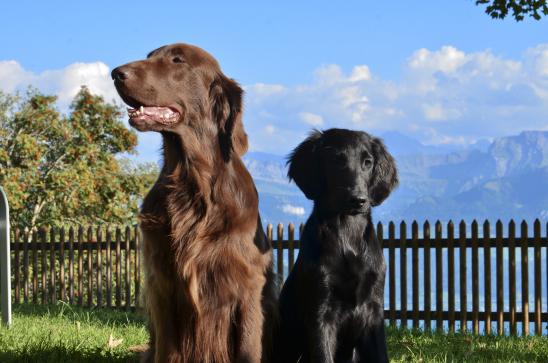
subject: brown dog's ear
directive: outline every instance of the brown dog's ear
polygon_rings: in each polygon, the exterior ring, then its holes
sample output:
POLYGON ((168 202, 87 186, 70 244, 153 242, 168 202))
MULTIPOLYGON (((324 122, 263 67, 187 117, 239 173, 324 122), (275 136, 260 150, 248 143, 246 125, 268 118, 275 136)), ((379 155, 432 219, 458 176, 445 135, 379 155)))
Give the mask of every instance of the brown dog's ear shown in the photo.
POLYGON ((233 150, 240 156, 246 153, 248 146, 247 135, 245 132, 242 121, 243 101, 243 91, 237 82, 221 74, 212 83, 209 94, 211 105, 212 116, 219 129, 219 142, 223 159, 228 161, 233 150))
POLYGON ((380 205, 389 195, 394 188, 398 185, 398 177, 396 165, 394 159, 388 152, 385 146, 381 140, 377 138, 373 138, 372 143, 375 163, 369 187, 369 193, 371 200, 372 206, 380 205))
POLYGON ((289 165, 288 176, 290 179, 294 180, 297 185, 303 192, 308 199, 315 200, 319 197, 321 190, 321 177, 320 164, 317 155, 317 151, 321 144, 322 133, 316 130, 311 133, 309 137, 298 146, 293 151, 288 158, 287 164, 289 165))

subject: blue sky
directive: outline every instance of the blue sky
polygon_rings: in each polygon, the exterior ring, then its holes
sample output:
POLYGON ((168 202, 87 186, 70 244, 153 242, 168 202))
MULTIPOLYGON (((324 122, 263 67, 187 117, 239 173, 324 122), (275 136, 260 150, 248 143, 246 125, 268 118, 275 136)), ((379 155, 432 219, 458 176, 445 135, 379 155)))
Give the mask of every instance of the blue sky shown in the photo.
MULTIPOLYGON (((179 41, 195 44, 212 53, 220 62, 225 73, 239 81, 247 91, 245 124, 254 150, 285 154, 313 127, 325 128, 335 126, 366 130, 376 134, 396 130, 426 143, 470 143, 481 138, 490 138, 515 133, 522 129, 546 129, 548 120, 548 20, 516 22, 510 18, 503 21, 492 20, 471 0, 433 1, 291 1, 184 2, 28 1, 4 1, 0 6, 0 89, 10 93, 29 84, 59 95, 61 108, 65 107, 78 84, 85 83, 109 100, 116 97, 107 72, 117 65, 144 57, 147 52, 161 45, 179 41)), ((139 148, 142 159, 157 160, 158 137, 144 135, 139 148)))

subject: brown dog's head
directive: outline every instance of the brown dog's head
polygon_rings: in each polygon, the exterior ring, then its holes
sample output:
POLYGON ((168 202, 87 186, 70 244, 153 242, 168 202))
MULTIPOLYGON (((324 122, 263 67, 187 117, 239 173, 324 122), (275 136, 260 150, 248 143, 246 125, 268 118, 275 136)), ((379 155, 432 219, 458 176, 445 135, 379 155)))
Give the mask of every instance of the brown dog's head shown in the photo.
POLYGON ((242 125, 242 101, 243 91, 237 83, 223 74, 218 63, 210 54, 195 46, 184 44, 174 44, 159 48, 148 54, 147 59, 129 63, 114 69, 111 74, 116 88, 121 97, 130 107, 128 111, 130 124, 139 131, 176 132, 188 126, 195 130, 217 135, 223 156, 226 160, 233 149, 239 155, 243 155, 247 149, 247 136, 242 125))

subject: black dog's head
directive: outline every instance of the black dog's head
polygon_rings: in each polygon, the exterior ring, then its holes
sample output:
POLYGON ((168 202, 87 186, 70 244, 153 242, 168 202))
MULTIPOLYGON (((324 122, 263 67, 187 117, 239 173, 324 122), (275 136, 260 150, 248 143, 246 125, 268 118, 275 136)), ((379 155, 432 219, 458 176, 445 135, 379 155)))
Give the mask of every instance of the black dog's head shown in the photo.
POLYGON ((322 132, 315 131, 293 151, 288 160, 289 167, 288 176, 295 182, 308 198, 314 201, 317 207, 333 213, 354 214, 363 213, 373 206, 381 204, 388 196, 398 183, 396 166, 393 158, 387 151, 381 140, 363 132, 340 129, 330 129, 322 132))

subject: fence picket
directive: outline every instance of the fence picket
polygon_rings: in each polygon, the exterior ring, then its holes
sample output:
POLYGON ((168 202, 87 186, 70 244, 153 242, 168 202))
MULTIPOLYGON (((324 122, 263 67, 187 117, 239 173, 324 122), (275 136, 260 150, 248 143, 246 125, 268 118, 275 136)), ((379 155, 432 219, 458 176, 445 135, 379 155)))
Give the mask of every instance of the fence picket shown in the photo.
POLYGON ((497 330, 499 335, 504 335, 504 282, 503 249, 502 245, 503 235, 503 225, 500 219, 496 223, 496 250, 497 290, 497 330))
POLYGON ((37 240, 38 238, 36 230, 32 232, 32 242, 31 240, 32 254, 33 258, 32 259, 32 300, 35 305, 38 301, 38 247, 37 240))
POLYGON ((413 322, 413 328, 418 330, 419 326, 419 318, 418 314, 419 310, 419 271, 418 240, 418 224, 415 220, 412 223, 412 288, 413 314, 412 318, 413 322))
POLYGON ((430 254, 431 254, 430 247, 430 225, 428 221, 426 221, 423 226, 424 252, 424 306, 425 316, 424 323, 426 331, 431 329, 431 274, 430 269, 431 265, 430 254))
POLYGON ((448 306, 448 324, 450 333, 455 331, 455 284, 454 277, 455 279, 454 264, 454 225, 452 221, 449 221, 447 226, 448 240, 447 248, 448 252, 448 299, 449 297, 448 306))
POLYGON ((484 319, 485 327, 485 333, 490 336, 491 333, 491 314, 492 310, 491 305, 491 258, 490 233, 490 226, 489 221, 485 220, 483 227, 483 242, 484 264, 484 301, 485 321, 484 319))
POLYGON ((472 321, 474 335, 479 333, 479 269, 478 242, 478 224, 476 220, 474 220, 471 227, 472 229, 472 295, 472 304, 473 308, 472 313, 472 321))
POLYGON ((540 220, 536 219, 534 222, 534 266, 535 282, 534 280, 535 288, 535 307, 534 311, 535 315, 534 319, 535 323, 535 335, 542 335, 542 322, 541 318, 542 302, 542 288, 541 282, 542 278, 541 263, 541 227, 540 220))
POLYGON ((64 256, 65 248, 65 229, 63 226, 60 231, 59 248, 60 248, 59 255, 59 279, 60 283, 59 296, 59 300, 63 301, 65 298, 65 254, 64 256))
POLYGON ((115 293, 116 307, 122 307, 121 298, 121 231, 118 226, 116 229, 116 242, 115 259, 116 265, 115 269, 116 277, 115 281, 116 285, 116 291, 115 293))
POLYGON ((529 335, 529 289, 528 282, 529 284, 528 271, 528 227, 526 222, 522 220, 521 227, 521 268, 522 308, 522 333, 525 337, 529 335))
POLYGON ((74 241, 75 237, 74 232, 74 228, 71 226, 69 230, 69 266, 68 264, 69 270, 69 300, 70 304, 73 304, 74 300, 74 241))
POLYGON ((284 229, 282 224, 280 223, 277 227, 277 242, 276 246, 277 258, 277 274, 279 286, 282 286, 284 281, 284 276, 283 253, 283 239, 284 229))
POLYGON ((78 287, 78 305, 81 306, 83 305, 83 237, 84 231, 82 226, 79 226, 78 231, 78 287))
POLYGON ((87 306, 90 307, 93 305, 93 297, 92 293, 93 289, 93 278, 94 274, 93 269, 93 255, 91 246, 93 238, 93 230, 90 225, 87 230, 87 306))
POLYGON ((395 280, 396 282, 395 265, 395 224, 391 221, 389 224, 389 269, 388 273, 389 275, 389 315, 390 325, 395 328, 396 325, 396 287, 395 280))
POLYGON ((14 235, 14 264, 13 262, 14 270, 14 283, 15 293, 14 291, 15 304, 20 304, 20 283, 21 285, 20 276, 20 230, 15 228, 14 235))
POLYGON ((106 304, 108 308, 112 307, 112 258, 111 247, 112 239, 110 227, 107 226, 106 233, 106 304))
POLYGON ((290 272, 293 269, 295 260, 295 255, 294 234, 294 225, 291 223, 289 223, 288 228, 288 268, 290 272))
POLYGON ((135 305, 137 308, 140 304, 140 289, 141 275, 140 252, 140 235, 139 230, 136 225, 134 228, 134 237, 135 245, 134 252, 135 260, 134 264, 135 268, 134 267, 135 275, 135 281, 134 285, 135 289, 135 305))
POLYGON ((406 232, 406 224, 403 220, 400 224, 400 279, 400 312, 401 310, 400 326, 407 328, 407 262, 407 255, 406 232))
POLYGON ((42 287, 42 304, 46 304, 49 302, 47 273, 47 232, 45 228, 40 228, 40 239, 41 247, 40 245, 41 253, 41 271, 42 275, 41 277, 42 287))
POLYGON ((99 225, 96 230, 97 246, 97 255, 96 259, 97 263, 97 281, 96 279, 97 287, 97 306, 102 308, 103 304, 103 287, 102 283, 103 279, 103 266, 102 257, 103 251, 102 242, 103 244, 102 237, 102 229, 99 225))
POLYGON ((440 333, 443 329, 443 318, 442 314, 443 310, 443 255, 442 234, 442 226, 440 221, 438 220, 435 225, 435 239, 436 261, 436 308, 437 312, 436 317, 436 330, 440 333))
POLYGON ((515 223, 512 219, 509 224, 509 248, 508 246, 509 253, 509 289, 510 311, 510 331, 512 335, 516 335, 517 331, 516 320, 516 283, 515 252, 515 223))
POLYGON ((131 230, 128 225, 125 230, 125 297, 126 295, 125 302, 125 307, 128 311, 131 306, 131 283, 130 285, 131 277, 131 269, 130 265, 131 259, 130 245, 131 237, 131 230))
POLYGON ((56 258, 55 260, 56 235, 57 228, 53 227, 50 230, 50 239, 49 243, 50 251, 50 291, 49 296, 51 300, 50 303, 55 305, 56 299, 56 258))

